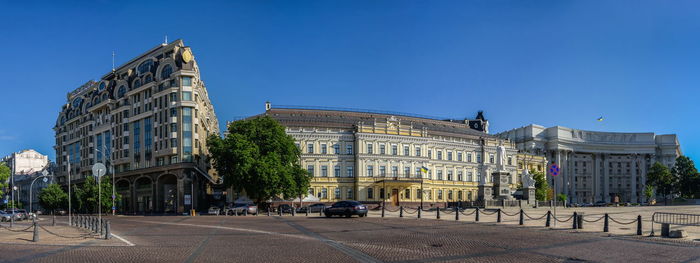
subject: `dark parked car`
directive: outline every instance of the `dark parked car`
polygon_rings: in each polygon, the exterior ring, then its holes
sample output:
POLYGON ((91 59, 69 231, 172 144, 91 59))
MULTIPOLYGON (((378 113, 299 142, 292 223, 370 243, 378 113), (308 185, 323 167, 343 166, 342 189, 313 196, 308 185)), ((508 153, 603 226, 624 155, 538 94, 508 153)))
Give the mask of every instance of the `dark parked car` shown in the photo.
POLYGON ((278 206, 278 211, 281 211, 283 213, 292 213, 292 209, 294 209, 288 204, 282 204, 278 206))
POLYGON ((355 201, 341 201, 335 203, 331 206, 324 209, 324 213, 326 217, 330 217, 334 215, 349 217, 353 215, 358 215, 359 217, 363 217, 367 215, 368 211, 367 206, 359 202, 355 201))
POLYGON ((322 211, 326 208, 326 205, 322 203, 318 203, 302 207, 298 209, 297 208, 297 212, 302 213, 304 213, 308 211, 310 213, 318 213, 322 211))
POLYGON ((607 203, 604 201, 598 201, 593 204, 597 207, 600 207, 607 206, 607 203))

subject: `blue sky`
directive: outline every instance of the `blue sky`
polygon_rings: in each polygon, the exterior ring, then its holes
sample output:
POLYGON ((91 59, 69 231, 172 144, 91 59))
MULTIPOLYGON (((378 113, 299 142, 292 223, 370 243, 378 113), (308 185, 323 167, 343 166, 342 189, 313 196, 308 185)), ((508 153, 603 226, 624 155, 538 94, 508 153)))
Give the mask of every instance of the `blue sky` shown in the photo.
POLYGON ((455 118, 474 117, 477 110, 484 110, 493 133, 534 123, 546 126, 558 125, 581 129, 606 131, 678 133, 683 153, 696 160, 700 157, 700 106, 700 14, 698 1, 570 1, 276 1, 164 1, 0 1, 3 17, 0 26, 0 49, 3 53, 0 71, 4 75, 0 90, 0 156, 26 148, 33 148, 54 158, 54 123, 67 93, 89 80, 99 78, 111 69, 111 52, 116 51, 116 63, 120 64, 162 42, 165 35, 171 40, 182 38, 193 50, 220 122, 263 112, 266 99, 276 104, 348 107, 396 111, 455 118), (602 123, 594 120, 600 116, 606 118, 602 123))

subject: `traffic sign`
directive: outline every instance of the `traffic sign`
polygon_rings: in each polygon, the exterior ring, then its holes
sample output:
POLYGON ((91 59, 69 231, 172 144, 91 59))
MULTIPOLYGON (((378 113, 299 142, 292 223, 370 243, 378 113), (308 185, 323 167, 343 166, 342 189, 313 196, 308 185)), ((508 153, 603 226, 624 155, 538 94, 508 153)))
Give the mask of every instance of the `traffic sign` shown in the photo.
POLYGON ((44 183, 48 182, 48 178, 46 177, 44 177, 43 180, 44 183))
POLYGON ((550 167, 549 171, 552 176, 557 176, 559 172, 559 168, 554 162, 550 167))

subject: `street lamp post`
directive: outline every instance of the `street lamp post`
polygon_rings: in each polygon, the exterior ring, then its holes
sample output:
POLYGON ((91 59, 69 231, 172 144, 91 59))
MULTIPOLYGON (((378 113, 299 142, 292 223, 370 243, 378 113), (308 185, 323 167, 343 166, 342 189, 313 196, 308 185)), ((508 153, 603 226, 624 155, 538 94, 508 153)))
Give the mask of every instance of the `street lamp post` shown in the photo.
POLYGON ((32 207, 33 197, 32 193, 33 189, 33 185, 37 179, 44 177, 44 182, 47 182, 48 171, 44 170, 42 171, 42 175, 34 179, 30 185, 29 204, 29 213, 33 212, 32 211, 32 207))
MULTIPOLYGON (((108 158, 109 158, 109 164, 111 172, 112 182, 112 193, 111 197, 112 201, 112 215, 115 215, 116 206, 115 205, 116 194, 115 189, 115 183, 114 168, 111 159, 111 153, 108 158)), ((102 149, 103 150, 101 150, 97 148, 95 150, 105 156, 108 154, 106 146, 103 143, 102 149)))
POLYGON ((98 195, 98 222, 99 228, 100 230, 102 225, 101 218, 101 178, 106 172, 106 168, 103 164, 98 162, 93 165, 92 169, 93 175, 97 177, 98 195))

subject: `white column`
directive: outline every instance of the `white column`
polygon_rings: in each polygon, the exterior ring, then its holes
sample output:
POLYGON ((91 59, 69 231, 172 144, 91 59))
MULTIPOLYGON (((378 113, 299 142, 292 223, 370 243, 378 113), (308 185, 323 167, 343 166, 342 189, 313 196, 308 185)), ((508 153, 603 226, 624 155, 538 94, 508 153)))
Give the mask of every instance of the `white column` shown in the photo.
POLYGON ((592 177, 593 177, 591 189, 592 199, 593 204, 597 201, 599 192, 598 188, 600 183, 599 180, 599 172, 600 166, 599 168, 598 161, 599 157, 594 153, 592 155, 591 153, 592 161, 592 166, 593 170, 592 177))
POLYGON ((631 181, 631 203, 638 203, 637 182, 638 175, 637 171, 638 167, 639 155, 635 154, 633 160, 633 164, 632 166, 630 179, 631 181))
POLYGON ((648 201, 644 192, 646 183, 646 176, 647 170, 646 172, 647 166, 646 155, 642 155, 640 163, 641 163, 640 172, 640 183, 642 187, 643 187, 641 192, 642 192, 641 196, 640 201, 644 203, 648 202, 648 201))
POLYGON ((610 202, 609 187, 609 179, 610 181, 609 174, 609 166, 608 162, 609 158, 609 154, 603 154, 602 163, 603 161, 603 200, 606 202, 610 202))

